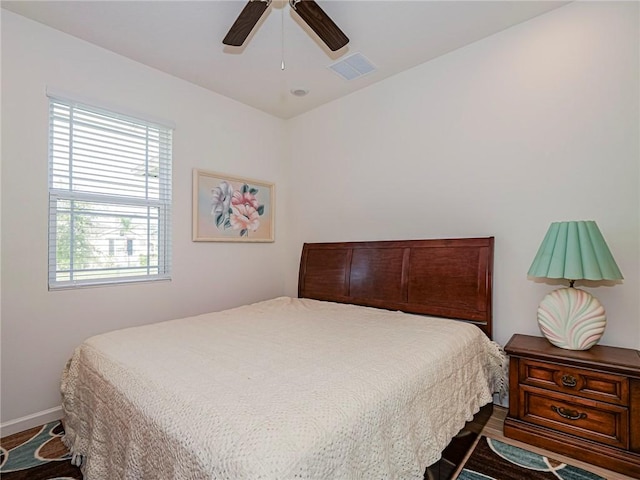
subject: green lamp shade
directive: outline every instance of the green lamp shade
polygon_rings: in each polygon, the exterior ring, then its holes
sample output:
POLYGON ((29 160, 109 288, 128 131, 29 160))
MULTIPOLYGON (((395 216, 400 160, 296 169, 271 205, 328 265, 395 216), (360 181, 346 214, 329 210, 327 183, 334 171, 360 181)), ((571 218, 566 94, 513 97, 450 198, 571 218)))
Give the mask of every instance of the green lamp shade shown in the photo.
POLYGON ((552 222, 528 272, 528 276, 546 278, 560 278, 572 280, 619 280, 623 277, 595 221, 552 222))

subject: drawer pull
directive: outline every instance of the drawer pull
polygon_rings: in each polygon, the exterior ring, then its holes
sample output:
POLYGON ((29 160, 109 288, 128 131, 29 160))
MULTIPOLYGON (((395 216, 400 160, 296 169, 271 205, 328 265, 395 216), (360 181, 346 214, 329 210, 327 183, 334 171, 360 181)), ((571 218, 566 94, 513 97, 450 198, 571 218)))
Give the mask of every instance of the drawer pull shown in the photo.
POLYGON ((561 379, 562 385, 566 387, 572 387, 570 388, 576 387, 577 383, 577 379, 574 376, 566 374, 561 377, 561 379))
POLYGON ((564 407, 551 406, 551 409, 556 413, 562 417, 569 420, 578 420, 583 419, 587 417, 587 413, 580 413, 576 410, 565 409, 564 407))

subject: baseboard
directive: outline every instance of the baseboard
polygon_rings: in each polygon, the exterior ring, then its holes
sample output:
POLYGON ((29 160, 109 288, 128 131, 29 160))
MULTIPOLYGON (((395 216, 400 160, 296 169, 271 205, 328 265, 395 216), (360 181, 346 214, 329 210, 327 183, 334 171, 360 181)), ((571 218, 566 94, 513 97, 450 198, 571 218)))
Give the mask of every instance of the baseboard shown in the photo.
POLYGON ((45 424, 62 418, 62 406, 58 406, 53 408, 42 411, 26 416, 0 424, 0 436, 3 437, 45 424))

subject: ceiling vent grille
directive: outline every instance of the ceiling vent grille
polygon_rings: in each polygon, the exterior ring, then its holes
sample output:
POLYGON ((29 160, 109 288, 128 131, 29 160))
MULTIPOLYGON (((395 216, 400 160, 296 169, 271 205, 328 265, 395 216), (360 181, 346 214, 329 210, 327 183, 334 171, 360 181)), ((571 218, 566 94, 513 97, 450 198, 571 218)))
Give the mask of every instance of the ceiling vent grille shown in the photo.
POLYGON ((329 66, 329 68, 346 80, 352 80, 368 74, 376 70, 376 67, 365 57, 360 53, 355 53, 329 66))

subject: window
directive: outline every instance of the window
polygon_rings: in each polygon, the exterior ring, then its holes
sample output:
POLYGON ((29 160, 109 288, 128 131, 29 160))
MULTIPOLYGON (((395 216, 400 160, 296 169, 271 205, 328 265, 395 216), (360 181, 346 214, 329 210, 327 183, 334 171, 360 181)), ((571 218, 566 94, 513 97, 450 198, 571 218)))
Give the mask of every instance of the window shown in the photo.
POLYGON ((49 123, 49 289, 91 285, 169 279, 171 254, 171 128, 66 100, 50 98, 49 123))

